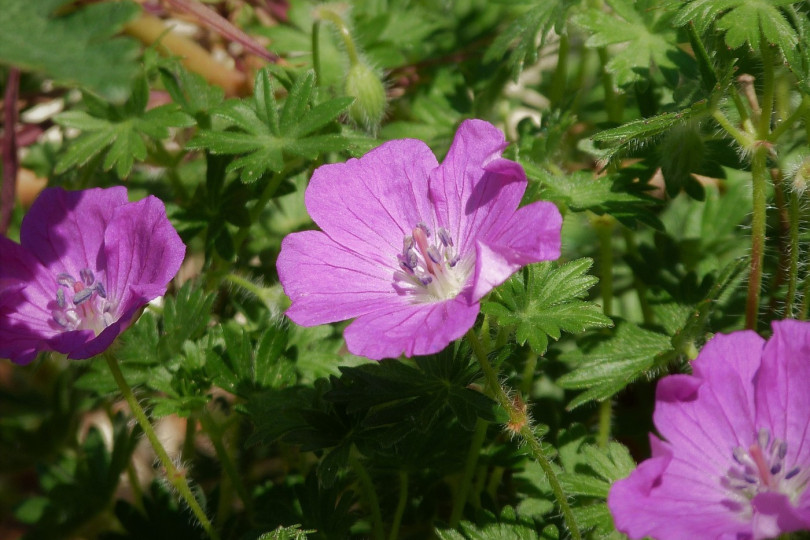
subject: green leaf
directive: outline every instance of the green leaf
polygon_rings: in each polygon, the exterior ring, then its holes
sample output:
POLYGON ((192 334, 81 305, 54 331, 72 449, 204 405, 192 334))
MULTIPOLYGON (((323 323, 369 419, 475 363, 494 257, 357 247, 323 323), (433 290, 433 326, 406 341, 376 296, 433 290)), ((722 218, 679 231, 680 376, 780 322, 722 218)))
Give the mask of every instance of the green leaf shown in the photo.
POLYGON ((161 338, 160 348, 164 355, 164 358, 168 358, 180 351, 184 342, 199 337, 206 327, 210 319, 210 312, 216 295, 197 288, 189 281, 184 284, 174 297, 166 297, 163 314, 163 326, 164 334, 161 338))
POLYGON ((338 134, 320 134, 319 131, 330 125, 352 102, 352 98, 336 98, 316 105, 313 89, 315 75, 310 71, 305 72, 295 81, 279 112, 269 69, 265 69, 256 74, 253 99, 249 100, 228 100, 214 110, 213 115, 223 120, 226 126, 213 129, 201 129, 187 145, 188 148, 204 149, 216 154, 241 155, 228 166, 228 171, 239 171, 242 182, 253 183, 269 172, 281 172, 285 166, 285 156, 298 156, 313 160, 323 152, 343 150, 348 146, 348 138, 338 134))
POLYGON ((77 111, 67 111, 56 116, 55 121, 65 127, 78 129, 83 132, 78 138, 66 145, 66 150, 57 164, 55 171, 60 173, 72 168, 84 165, 94 157, 106 152, 103 167, 106 171, 115 168, 117 176, 124 178, 129 175, 135 161, 143 161, 147 156, 147 147, 143 139, 158 141, 169 137, 169 127, 187 127, 194 124, 193 119, 179 110, 178 106, 173 104, 165 105, 146 111, 149 90, 145 77, 141 75, 129 100, 121 106, 117 106, 105 103, 87 94, 85 96, 85 103, 89 112, 77 111))
POLYGON ((513 79, 517 80, 518 76, 525 66, 530 66, 537 62, 539 51, 544 45, 546 39, 555 22, 563 16, 567 2, 554 0, 537 3, 527 11, 518 15, 505 30, 498 35, 484 55, 483 61, 486 63, 500 60, 511 47, 507 61, 513 79), (539 44, 537 38, 538 32, 541 34, 539 44))
POLYGON ((315 533, 315 530, 302 530, 300 525, 297 524, 292 526, 286 527, 280 526, 276 529, 274 531, 262 534, 257 540, 305 540, 309 533, 315 533))
POLYGON ((638 221, 658 230, 663 230, 663 226, 654 211, 656 207, 661 205, 661 201, 650 196, 646 192, 651 189, 649 185, 643 182, 636 181, 637 175, 631 174, 635 169, 631 166, 616 174, 597 177, 587 172, 576 172, 567 176, 551 175, 531 162, 524 160, 523 164, 530 178, 539 178, 540 182, 535 198, 548 200, 567 207, 574 211, 590 211, 600 215, 609 214, 628 227, 635 228, 638 221))
POLYGON ((501 326, 515 326, 515 336, 518 343, 522 345, 528 342, 533 351, 540 355, 544 354, 548 346, 548 337, 558 340, 562 331, 580 333, 590 329, 612 326, 612 321, 604 315, 600 306, 582 299, 587 295, 588 291, 598 280, 594 277, 586 274, 593 262, 590 258, 583 258, 560 265, 554 261, 527 266, 511 278, 491 295, 491 300, 483 303, 482 312, 495 318, 501 326))
POLYGON ((0 62, 27 70, 40 72, 62 84, 82 86, 97 93, 114 102, 123 102, 130 93, 130 86, 138 71, 136 60, 139 49, 137 42, 128 38, 114 37, 126 23, 136 17, 140 10, 136 3, 127 1, 103 2, 83 6, 71 0, 38 0, 34 1, 0 0, 0 62))
POLYGON ((793 0, 693 0, 682 7, 673 22, 678 25, 684 25, 692 21, 701 31, 705 31, 713 21, 718 30, 725 31, 725 42, 731 48, 736 48, 746 44, 755 50, 760 50, 762 38, 769 43, 775 43, 787 57, 791 57, 799 41, 797 33, 780 11, 779 7, 794 4, 793 0))
POLYGON ((606 339, 602 336, 592 338, 576 349, 562 354, 561 359, 576 366, 572 371, 558 379, 557 383, 564 388, 573 389, 584 389, 615 382, 622 388, 637 378, 645 374, 656 365, 656 360, 673 349, 669 336, 641 328, 631 322, 617 321, 615 331, 606 339))
POLYGON ((692 119, 697 119, 708 115, 708 110, 705 101, 700 101, 686 109, 676 112, 663 113, 654 117, 638 119, 618 127, 602 131, 591 137, 595 141, 609 144, 608 157, 628 148, 638 147, 646 143, 651 139, 687 122, 692 119))
POLYGON ((589 36, 585 43, 588 48, 599 48, 617 44, 626 44, 626 46, 612 50, 605 68, 615 75, 616 85, 623 86, 649 78, 650 72, 653 68, 661 70, 668 78, 677 81, 678 73, 695 63, 686 54, 677 47, 678 40, 676 31, 671 26, 672 12, 666 9, 662 9, 653 1, 608 0, 612 11, 608 12, 600 8, 590 8, 572 18, 573 22, 586 30, 589 36))

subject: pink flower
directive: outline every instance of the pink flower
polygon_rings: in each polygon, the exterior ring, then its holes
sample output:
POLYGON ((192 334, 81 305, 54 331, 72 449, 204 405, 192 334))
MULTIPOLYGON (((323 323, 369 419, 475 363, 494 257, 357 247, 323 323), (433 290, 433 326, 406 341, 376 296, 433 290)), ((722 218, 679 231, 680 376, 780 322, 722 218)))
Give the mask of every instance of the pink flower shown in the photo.
POLYGON ((375 359, 436 353, 461 336, 474 324, 482 297, 525 264, 558 258, 560 250, 561 215, 552 203, 538 202, 517 208, 528 183, 519 164, 500 157, 507 144, 501 131, 482 120, 467 120, 461 125, 442 165, 422 141, 406 139, 387 142, 361 158, 317 168, 305 194, 307 210, 322 231, 296 232, 285 237, 277 263, 280 280, 292 303, 286 314, 299 325, 310 326, 355 318, 344 333, 350 352, 375 359))
POLYGON ((138 310, 152 299, 164 294, 168 283, 177 272, 184 257, 185 247, 166 216, 164 204, 153 196, 134 203, 128 202, 126 189, 122 187, 69 192, 56 188, 45 190, 34 203, 22 222, 20 245, 0 236, 0 357, 6 357, 18 363, 29 363, 39 351, 54 350, 78 359, 91 357, 105 350, 120 332, 127 328, 138 310))
POLYGON ((810 323, 787 320, 773 323, 774 334, 767 342, 751 331, 714 336, 693 363, 693 375, 671 375, 658 382, 654 423, 665 441, 651 435, 652 458, 645 461, 627 478, 616 482, 610 491, 608 502, 617 528, 632 538, 653 537, 659 540, 676 539, 762 539, 810 527, 810 337, 810 323))

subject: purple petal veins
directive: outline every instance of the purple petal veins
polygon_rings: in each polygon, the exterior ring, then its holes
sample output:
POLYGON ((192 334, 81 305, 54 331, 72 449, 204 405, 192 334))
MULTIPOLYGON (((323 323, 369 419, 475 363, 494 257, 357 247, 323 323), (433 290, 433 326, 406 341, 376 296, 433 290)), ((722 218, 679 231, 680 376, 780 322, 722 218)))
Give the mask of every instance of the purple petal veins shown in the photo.
POLYGON ((152 196, 132 204, 128 201, 125 187, 70 192, 57 188, 45 190, 31 208, 23 221, 20 233, 21 244, 16 244, 4 237, 0 237, 2 263, 0 267, 0 357, 7 357, 18 363, 28 363, 41 351, 51 350, 66 354, 70 358, 87 358, 102 352, 129 325, 139 309, 150 300, 164 293, 168 283, 178 270, 185 254, 185 247, 167 218, 162 202, 152 196))
POLYGON ((656 396, 655 425, 666 441, 651 437, 653 455, 626 478, 613 484, 608 501, 617 528, 632 538, 652 537, 662 540, 684 538, 734 538, 761 539, 810 528, 810 396, 806 386, 810 376, 810 323, 787 320, 773 323, 774 335, 766 342, 750 331, 714 336, 693 363, 693 375, 672 375, 659 381, 656 396))
POLYGON ((296 323, 308 326, 355 318, 344 334, 352 353, 376 359, 436 353, 463 335, 474 323, 480 298, 525 264, 558 258, 562 219, 554 204, 541 202, 517 209, 528 182, 520 165, 500 157, 506 143, 502 132, 485 121, 471 120, 463 122, 443 163, 439 164, 428 147, 421 141, 406 139, 387 142, 359 159, 322 166, 315 171, 305 194, 307 209, 320 230, 289 234, 283 242, 277 265, 282 286, 293 302, 286 314, 296 323), (486 260, 481 260, 481 246, 486 246, 486 260))

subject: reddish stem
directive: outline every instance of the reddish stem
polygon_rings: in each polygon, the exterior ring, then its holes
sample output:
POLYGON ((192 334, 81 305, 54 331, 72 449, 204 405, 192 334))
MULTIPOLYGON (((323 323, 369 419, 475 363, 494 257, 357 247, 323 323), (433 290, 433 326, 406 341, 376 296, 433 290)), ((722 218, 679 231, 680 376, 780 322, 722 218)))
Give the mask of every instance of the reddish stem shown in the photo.
POLYGON ((10 68, 4 98, 3 117, 5 129, 2 138, 2 187, 0 191, 0 234, 5 235, 9 227, 15 203, 16 189, 16 181, 19 164, 17 149, 16 130, 18 119, 17 100, 18 102, 20 71, 16 68, 10 68))

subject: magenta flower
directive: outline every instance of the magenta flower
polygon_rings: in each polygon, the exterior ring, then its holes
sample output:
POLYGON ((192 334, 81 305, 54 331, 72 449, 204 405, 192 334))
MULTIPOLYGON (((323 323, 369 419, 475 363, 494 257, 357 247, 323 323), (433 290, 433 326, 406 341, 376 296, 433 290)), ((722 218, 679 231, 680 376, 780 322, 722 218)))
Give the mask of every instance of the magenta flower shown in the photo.
POLYGON ((645 461, 627 478, 614 483, 607 501, 617 528, 632 538, 650 536, 659 540, 692 538, 711 539, 763 539, 798 530, 810 529, 810 331, 810 323, 787 320, 773 323, 774 335, 766 342, 752 331, 714 336, 693 363, 693 375, 671 375, 658 382, 654 423, 665 441, 651 435, 652 458, 645 461))
POLYGON ((51 350, 66 354, 70 358, 88 358, 105 350, 120 332, 127 328, 138 310, 152 299, 164 294, 168 283, 177 272, 184 257, 185 247, 167 218, 163 203, 153 196, 130 204, 125 187, 68 192, 58 188, 44 190, 22 221, 20 245, 0 236, 0 355, 22 364, 30 362, 40 351, 51 350))
POLYGON ((293 233, 284 238, 277 265, 280 280, 292 303, 286 314, 299 325, 310 326, 354 318, 344 334, 350 352, 375 359, 436 353, 461 336, 474 324, 482 297, 525 264, 558 258, 560 251, 561 215, 553 204, 540 201, 517 209, 528 182, 521 166, 500 156, 507 144, 501 131, 482 120, 467 120, 460 126, 447 156, 441 166, 424 142, 406 139, 387 142, 361 158, 317 168, 304 195, 309 214, 322 230, 293 233))

